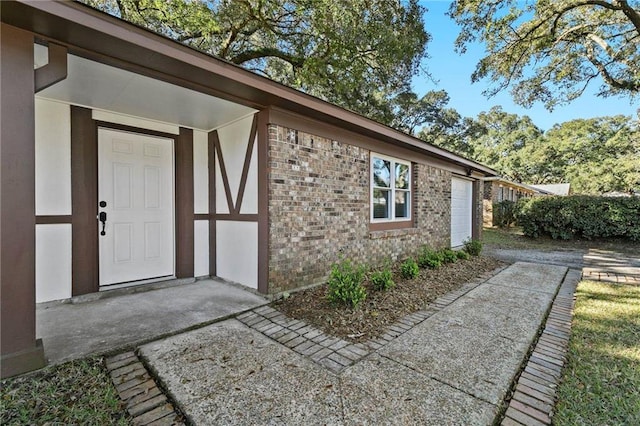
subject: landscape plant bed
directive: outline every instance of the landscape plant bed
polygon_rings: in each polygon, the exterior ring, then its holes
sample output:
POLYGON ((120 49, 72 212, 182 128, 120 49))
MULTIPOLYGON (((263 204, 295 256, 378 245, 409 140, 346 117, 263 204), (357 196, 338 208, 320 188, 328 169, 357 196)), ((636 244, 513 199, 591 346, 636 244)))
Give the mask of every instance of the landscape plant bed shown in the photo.
POLYGON ((319 286, 292 294, 289 298, 276 301, 274 307, 292 318, 299 319, 322 330, 326 333, 353 342, 363 342, 379 336, 385 332, 386 328, 405 316, 421 309, 439 297, 457 289, 466 283, 486 273, 507 265, 503 262, 489 257, 473 256, 470 259, 444 265, 437 269, 420 269, 419 275, 414 279, 402 279, 399 271, 400 267, 399 263, 392 266, 394 287, 385 291, 376 291, 368 277, 364 283, 368 296, 356 308, 332 304, 327 299, 327 285, 319 286))

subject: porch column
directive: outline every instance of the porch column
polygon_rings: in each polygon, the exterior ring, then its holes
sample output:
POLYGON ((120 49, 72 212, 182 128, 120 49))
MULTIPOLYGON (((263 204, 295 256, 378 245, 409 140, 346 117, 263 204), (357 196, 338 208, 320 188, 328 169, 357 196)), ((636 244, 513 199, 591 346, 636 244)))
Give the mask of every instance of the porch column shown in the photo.
POLYGON ((35 327, 36 322, 35 301, 35 123, 33 34, 5 24, 1 24, 0 33, 0 100, 0 271, 1 377, 7 377, 43 367, 45 363, 42 341, 36 340, 35 327))

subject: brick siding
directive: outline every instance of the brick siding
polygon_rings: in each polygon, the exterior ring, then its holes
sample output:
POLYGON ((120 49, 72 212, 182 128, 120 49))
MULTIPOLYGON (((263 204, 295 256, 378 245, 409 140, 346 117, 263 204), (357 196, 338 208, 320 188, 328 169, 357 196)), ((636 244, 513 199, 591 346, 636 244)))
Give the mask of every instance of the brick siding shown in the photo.
POLYGON ((270 125, 269 133, 269 293, 275 293, 326 281, 332 264, 342 256, 355 262, 376 265, 387 259, 401 259, 414 254, 425 244, 435 247, 448 247, 450 239, 450 206, 451 172, 422 164, 413 164, 413 210, 414 228, 373 232, 369 231, 370 165, 370 151, 341 141, 335 141, 278 126, 270 125))

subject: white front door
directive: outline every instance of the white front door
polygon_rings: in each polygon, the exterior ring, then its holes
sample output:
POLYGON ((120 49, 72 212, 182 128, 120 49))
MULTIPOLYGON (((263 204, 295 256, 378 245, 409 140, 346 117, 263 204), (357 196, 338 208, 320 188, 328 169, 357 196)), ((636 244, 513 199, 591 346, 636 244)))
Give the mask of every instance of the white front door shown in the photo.
POLYGON ((471 238, 472 230, 472 182, 464 179, 456 178, 452 178, 451 195, 451 247, 457 247, 463 245, 464 241, 471 238))
MULTIPOLYGON (((105 213, 104 231, 99 234, 100 286, 174 276, 174 209, 173 140, 164 138, 100 128, 98 132, 99 153, 98 172, 99 215, 105 213)), ((100 232, 104 228, 100 222, 100 232)))

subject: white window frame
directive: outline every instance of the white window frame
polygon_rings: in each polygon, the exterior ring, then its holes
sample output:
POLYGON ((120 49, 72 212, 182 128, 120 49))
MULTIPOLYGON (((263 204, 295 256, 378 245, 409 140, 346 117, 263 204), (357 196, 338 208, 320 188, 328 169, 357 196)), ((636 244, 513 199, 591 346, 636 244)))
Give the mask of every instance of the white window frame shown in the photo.
POLYGON ((412 173, 412 163, 401 159, 371 152, 370 157, 370 219, 371 223, 407 222, 412 220, 412 196, 413 192, 412 173), (390 214, 390 218, 374 218, 374 189, 379 189, 390 190, 390 214), (374 184, 374 160, 375 158, 391 162, 390 188, 376 187, 374 184), (408 166, 409 185, 407 190, 395 189, 395 164, 400 164, 408 166), (407 204, 408 217, 395 217, 395 201, 396 191, 404 192, 408 193, 407 204))

